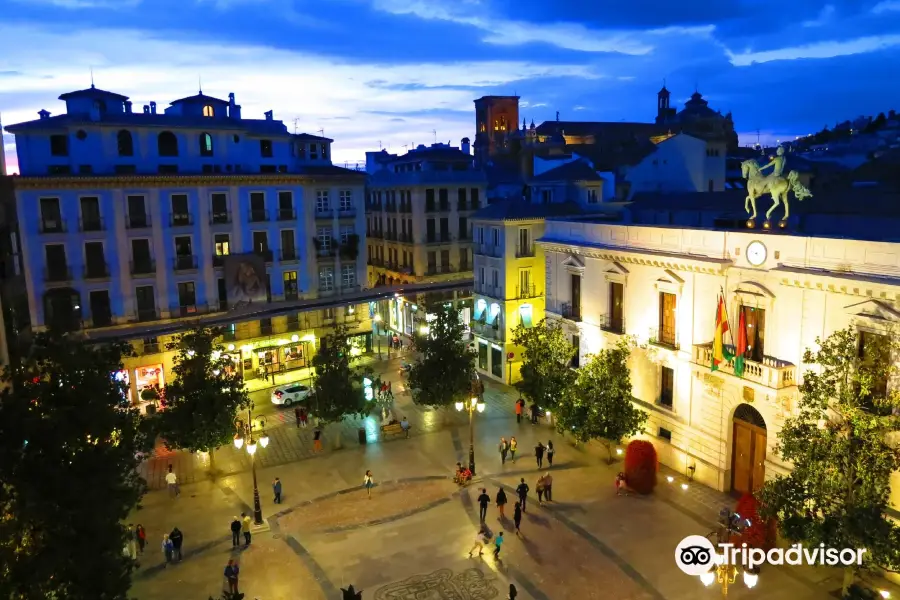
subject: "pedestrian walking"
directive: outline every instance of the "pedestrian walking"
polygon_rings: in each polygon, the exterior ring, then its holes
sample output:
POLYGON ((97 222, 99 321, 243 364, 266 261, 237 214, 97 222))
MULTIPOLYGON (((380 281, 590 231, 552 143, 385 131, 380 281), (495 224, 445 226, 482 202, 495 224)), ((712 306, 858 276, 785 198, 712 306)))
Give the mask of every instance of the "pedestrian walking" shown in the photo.
POLYGON ((302 417, 302 409, 299 407, 295 407, 294 411, 296 423, 296 427, 299 428, 301 427, 302 417))
POLYGON ((499 556, 503 542, 503 531, 497 533, 497 535, 494 541, 494 550, 493 555, 496 560, 500 560, 499 556))
POLYGON ((530 407, 531 423, 533 424, 537 424, 538 418, 539 409, 536 403, 533 402, 530 407))
POLYGON ((538 468, 542 468, 544 454, 545 452, 545 448, 541 442, 539 442, 535 448, 535 455, 538 468))
POLYGON ((302 428, 306 428, 308 425, 308 420, 309 414, 307 409, 301 406, 300 411, 300 424, 302 428))
POLYGON ((501 437, 498 447, 501 457, 501 464, 505 464, 505 462, 509 448, 509 446, 505 438, 501 437))
POLYGON ((313 442, 313 449, 314 453, 319 453, 322 449, 321 436, 322 432, 318 422, 317 422, 314 429, 313 442))
POLYGON ((542 476, 537 479, 536 485, 536 489, 538 496, 539 501, 539 505, 543 505, 543 496, 545 491, 544 482, 544 477, 542 476))
POLYGON ((400 423, 401 427, 401 428, 405 434, 405 438, 409 438, 410 424, 408 421, 406 416, 403 416, 403 417, 400 423))
POLYGON ((227 582, 229 593, 234 594, 238 594, 238 588, 239 566, 233 559, 230 559, 227 564, 224 570, 224 575, 227 582))
POLYGON ((251 518, 247 515, 245 513, 241 513, 242 520, 241 523, 241 530, 243 534, 245 543, 245 547, 250 545, 251 541, 251 518))
POLYGON ((364 484, 365 490, 366 488, 368 498, 371 499, 371 490, 374 485, 374 480, 371 471, 367 470, 365 473, 364 484))
POLYGON ((180 495, 180 490, 177 481, 177 475, 173 471, 172 465, 168 465, 168 472, 165 477, 170 497, 175 497, 180 495))
POLYGON ((509 449, 511 460, 515 464, 515 456, 517 449, 517 442, 515 437, 511 437, 509 444, 509 449))
POLYGON ((552 475, 548 472, 544 477, 544 493, 546 502, 552 501, 552 475))
POLYGON ((522 415, 525 402, 522 398, 518 398, 515 404, 515 409, 516 419, 517 423, 521 423, 522 415))
POLYGON ((515 503, 513 519, 514 522, 516 535, 520 535, 520 526, 522 518, 523 504, 519 502, 515 503))
POLYGON ((282 488, 282 484, 279 478, 275 476, 272 486, 273 487, 274 501, 275 504, 280 504, 281 502, 282 488))
POLYGON ((477 500, 479 504, 479 508, 480 522, 484 523, 486 519, 487 508, 490 501, 490 497, 486 492, 486 488, 482 488, 481 493, 478 497, 477 500))
POLYGON ((548 462, 549 467, 552 467, 554 454, 555 452, 552 441, 548 440, 548 443, 546 447, 546 454, 548 462))
POLYGON ((499 514, 498 520, 502 520, 505 516, 505 504, 508 502, 506 494, 503 488, 500 486, 496 495, 496 504, 498 508, 499 514))
POLYGON ((168 534, 164 534, 163 539, 162 546, 162 550, 164 554, 165 560, 165 564, 167 567, 170 562, 171 564, 173 553, 173 544, 170 539, 168 534))
POLYGON ((239 517, 235 516, 232 521, 230 527, 232 534, 232 539, 233 547, 238 547, 240 544, 240 535, 242 528, 242 523, 239 517))
POLYGON ((488 543, 488 540, 484 529, 485 528, 481 527, 476 535, 474 543, 468 554, 470 559, 477 549, 479 556, 483 555, 483 551, 484 545, 488 543))
POLYGON ((133 524, 129 524, 127 528, 127 538, 126 543, 127 555, 134 561, 137 557, 137 549, 138 545, 137 538, 137 531, 133 524))
POLYGON ((516 491, 522 511, 526 511, 527 503, 527 494, 530 488, 525 482, 524 478, 520 478, 520 484, 517 486, 516 491))
POLYGON ((146 543, 146 532, 144 528, 141 524, 138 524, 136 528, 136 534, 139 553, 143 554, 146 543))
POLYGON ((518 595, 516 586, 514 584, 510 584, 509 589, 508 600, 516 600, 517 596, 518 595))
POLYGON ((169 535, 169 539, 171 540, 173 547, 173 559, 180 562, 182 558, 183 534, 176 526, 169 535))
POLYGON ((392 382, 388 380, 387 385, 387 391, 386 389, 387 396, 392 402, 394 398, 392 391, 392 382))

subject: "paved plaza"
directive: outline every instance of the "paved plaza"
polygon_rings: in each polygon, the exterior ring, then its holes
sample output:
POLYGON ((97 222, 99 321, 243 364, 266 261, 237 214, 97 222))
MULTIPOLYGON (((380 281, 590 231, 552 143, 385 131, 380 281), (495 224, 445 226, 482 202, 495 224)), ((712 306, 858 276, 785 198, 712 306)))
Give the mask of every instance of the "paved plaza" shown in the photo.
MULTIPOLYGON (((252 513, 252 480, 243 454, 223 448, 215 459, 220 475, 211 481, 203 458, 177 453, 152 459, 147 471, 152 477, 171 461, 183 480, 180 497, 170 498, 162 488, 150 492, 132 518, 146 527, 149 543, 135 576, 133 592, 138 600, 206 599, 224 588, 223 570, 230 557, 241 566, 240 589, 248 599, 340 599, 340 588, 353 584, 366 600, 482 600, 507 598, 510 583, 515 583, 521 600, 574 600, 578 599, 659 600, 718 598, 720 588, 705 589, 698 579, 682 574, 674 563, 674 548, 684 536, 711 532, 719 509, 735 501, 706 487, 667 485, 664 471, 658 491, 651 497, 615 496, 613 483, 618 465, 607 466, 595 452, 572 447, 547 424, 516 423, 512 406, 516 394, 504 386, 488 384, 486 413, 476 416, 477 480, 462 490, 450 480, 455 463, 467 457, 469 429, 464 417, 413 407, 398 374, 394 379, 395 415, 406 415, 414 425, 411 438, 382 440, 375 419, 328 429, 325 437, 340 435, 343 448, 335 451, 327 439, 322 455, 312 455, 308 430, 298 430, 292 422, 271 427, 269 447, 257 453, 262 508, 271 530, 254 535, 250 547, 233 549, 228 525, 239 512, 252 513), (499 520, 495 505, 490 506, 486 522, 495 533, 503 531, 506 539, 498 562, 486 547, 484 555, 468 558, 478 526, 477 494, 483 486, 493 498, 501 485, 509 494, 522 477, 533 488, 518 538, 510 520, 499 520), (539 507, 534 489, 539 472, 530 449, 539 441, 555 441, 553 501, 539 507), (184 534, 184 561, 165 567, 160 546, 161 536, 177 525, 184 534), (500 436, 516 435, 521 451, 517 461, 501 465, 496 448, 500 436), (273 504, 271 481, 278 476, 284 484, 282 504, 273 504), (366 469, 371 469, 377 484, 369 498, 361 486, 366 469), (359 445, 356 425, 366 427, 367 444, 359 445)), ((825 598, 840 585, 838 572, 794 567, 765 567, 754 591, 738 585, 729 590, 730 597, 798 600, 825 598)), ((392 364, 384 372, 397 373, 392 364)))

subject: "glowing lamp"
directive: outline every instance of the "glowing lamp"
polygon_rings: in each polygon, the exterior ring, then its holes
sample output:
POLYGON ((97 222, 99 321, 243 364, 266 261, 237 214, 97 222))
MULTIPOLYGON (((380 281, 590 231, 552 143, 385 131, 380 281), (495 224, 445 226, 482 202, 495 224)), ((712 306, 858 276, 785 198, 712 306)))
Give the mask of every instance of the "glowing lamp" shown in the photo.
POLYGON ((257 444, 254 442, 252 442, 247 444, 247 450, 250 455, 254 455, 257 449, 257 444))
POLYGON ((235 349, 235 345, 233 344, 229 344, 227 347, 228 350, 230 351, 234 351, 235 349))
POLYGON ((291 342, 295 343, 299 342, 300 337, 296 334, 293 334, 291 338, 291 342))
POLYGON ((682 483, 681 486, 682 490, 688 490, 689 487, 687 483, 682 483))
POLYGON ((458 411, 462 411, 464 408, 464 403, 462 402, 456 402, 455 405, 456 410, 458 411))
POLYGON ((220 372, 220 370, 216 369, 212 371, 214 376, 219 376, 220 372))
POLYGON ((551 411, 547 410, 546 412, 546 416, 548 419, 551 418, 551 411))
POLYGON ((711 572, 707 572, 700 575, 700 579, 704 586, 710 586, 715 580, 715 574, 711 572))
POLYGON ((478 402, 478 398, 477 397, 473 397, 470 399, 470 403, 472 407, 474 407, 476 406, 478 402))
POLYGON ((477 406, 477 410, 479 413, 483 413, 486 407, 485 403, 478 403, 477 406))
POLYGON ((622 455, 623 454, 623 450, 621 448, 617 448, 616 450, 616 454, 618 455, 622 455))
POLYGON ((382 318, 380 314, 376 314, 373 319, 377 322, 381 322, 382 320, 382 318))
POLYGON ((430 329, 427 325, 420 327, 420 333, 423 335, 428 335, 430 331, 430 329))
POLYGON ((211 359, 214 361, 218 360, 221 356, 221 352, 217 350, 211 353, 211 359))
POLYGON ((668 483, 670 483, 670 484, 674 482, 674 477, 672 476, 667 476, 666 478, 668 483))
POLYGON ((889 591, 885 590, 879 590, 879 595, 883 598, 887 599, 891 597, 891 595, 889 591))
POLYGON ((196 354, 194 350, 188 350, 187 353, 188 356, 191 357, 195 356, 195 354, 196 354))
POLYGON ((758 574, 747 572, 749 571, 743 571, 743 579, 744 583, 747 587, 751 589, 755 587, 758 581, 758 574))
POLYGON ((263 434, 261 438, 259 440, 260 445, 264 448, 268 447, 269 441, 269 437, 265 434, 263 434))
POLYGON ((233 442, 236 449, 240 450, 243 446, 244 445, 244 441, 243 437, 239 434, 235 434, 233 442))

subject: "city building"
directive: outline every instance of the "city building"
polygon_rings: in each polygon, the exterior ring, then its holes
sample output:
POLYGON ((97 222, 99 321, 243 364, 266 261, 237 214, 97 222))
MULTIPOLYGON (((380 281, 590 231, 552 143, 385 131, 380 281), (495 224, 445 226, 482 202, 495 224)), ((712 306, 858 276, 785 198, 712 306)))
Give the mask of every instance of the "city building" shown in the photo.
MULTIPOLYGON (((486 178, 483 171, 475 169, 468 142, 466 137, 459 148, 437 143, 430 146, 420 146, 399 156, 384 151, 367 153, 366 249, 369 265, 368 280, 371 286, 404 284, 462 279, 471 280, 473 266, 471 216, 484 204, 486 195, 486 178)), ((385 304, 379 311, 385 327, 408 335, 415 331, 416 321, 414 309, 419 301, 402 302, 398 299, 385 304)), ((469 295, 459 293, 442 296, 436 300, 461 302, 460 307, 467 310, 469 295)))
POLYGON ((630 360, 634 402, 651 415, 644 434, 655 444, 661 461, 695 480, 720 490, 742 493, 758 489, 765 479, 786 471, 773 449, 786 418, 796 414, 800 383, 810 366, 803 363, 803 351, 838 329, 854 327, 861 337, 883 335, 900 323, 900 248, 895 233, 900 223, 900 188, 871 185, 814 191, 814 196, 791 207, 791 215, 784 228, 749 228, 743 209, 745 192, 637 195, 634 202, 603 215, 549 219, 538 243, 546 255, 546 317, 560 323, 578 351, 575 366, 600 349, 609 347, 624 335, 634 336, 638 344, 630 360), (745 336, 744 371, 740 373, 733 362, 724 361, 715 372, 711 371, 718 305, 722 299, 730 333, 722 340, 735 352, 736 340, 745 336))
MULTIPOLYGON (((246 305, 315 297, 337 297, 357 291, 366 284, 364 174, 331 165, 331 139, 305 134, 291 135, 269 110, 262 119, 244 119, 232 93, 226 101, 200 93, 174 101, 161 113, 153 101, 136 112, 127 97, 93 87, 61 95, 66 111, 56 116, 42 109, 38 119, 5 127, 15 137, 21 176, 16 179, 16 204, 31 325, 35 329, 81 330, 87 336, 113 328, 133 333, 139 357, 128 361, 125 374, 137 395, 144 386, 164 384, 172 358, 165 348, 171 337, 146 337, 140 331, 153 321, 183 321, 186 325, 201 315, 227 312, 246 305)), ((235 361, 247 379, 307 365, 315 344, 335 320, 349 319, 358 335, 359 352, 371 346, 368 306, 363 305, 336 316, 333 310, 236 323, 227 328, 227 338, 237 346, 235 361)))

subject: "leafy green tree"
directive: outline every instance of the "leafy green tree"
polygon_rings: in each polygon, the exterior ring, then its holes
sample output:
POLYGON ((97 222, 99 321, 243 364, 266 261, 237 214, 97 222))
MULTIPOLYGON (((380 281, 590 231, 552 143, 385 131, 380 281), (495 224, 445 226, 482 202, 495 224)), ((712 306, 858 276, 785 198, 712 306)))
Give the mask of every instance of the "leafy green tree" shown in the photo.
MULTIPOLYGON (((790 541, 814 548, 821 543, 833 548, 866 548, 865 567, 877 566, 897 570, 900 566, 900 528, 885 515, 889 500, 891 475, 900 468, 900 452, 886 437, 900 428, 897 410, 900 405, 900 391, 888 391, 887 383, 895 373, 898 342, 894 335, 859 334, 851 328, 835 332, 824 340, 817 339, 818 351, 805 351, 804 363, 817 365, 818 369, 805 372, 797 414, 787 420, 779 436, 778 451, 783 459, 794 465, 792 471, 767 482, 761 491, 762 516, 777 518, 782 535, 790 541)), ((858 572, 857 566, 844 569, 843 594, 847 595, 858 572)))
MULTIPOLYGON (((365 398, 363 379, 372 374, 368 371, 353 367, 358 357, 352 356, 348 331, 345 325, 337 324, 331 333, 321 339, 320 346, 312 360, 312 364, 315 369, 311 389, 312 398, 310 402, 316 417, 324 423, 341 422, 345 416, 363 416, 369 413, 372 404, 365 398)), ((340 434, 333 440, 337 447, 340 443, 340 434)))
POLYGON ((465 401, 471 393, 471 386, 475 373, 475 355, 467 346, 464 336, 465 328, 460 321, 459 310, 449 305, 441 305, 435 309, 435 319, 428 324, 428 333, 417 337, 416 348, 421 355, 420 359, 412 365, 409 375, 409 384, 414 402, 436 408, 452 406, 456 401, 465 401))
POLYGON ((634 344, 632 339, 623 337, 616 345, 588 357, 586 364, 579 369, 573 393, 561 395, 555 410, 557 427, 560 432, 569 432, 580 442, 584 443, 596 438, 607 450, 609 463, 613 462, 613 448, 621 443, 623 439, 641 433, 649 415, 633 405, 630 372, 627 362, 634 344))
POLYGON ((527 399, 542 407, 554 407, 564 396, 572 391, 577 375, 570 365, 577 350, 567 338, 559 325, 543 320, 531 328, 527 328, 520 324, 513 332, 513 343, 522 348, 521 380, 514 385, 527 399))
POLYGON ((222 333, 217 329, 200 326, 180 335, 166 347, 175 351, 172 381, 165 388, 166 408, 156 416, 158 430, 167 447, 197 451, 210 452, 210 472, 215 472, 215 449, 232 442, 235 431, 234 420, 237 412, 250 406, 250 399, 244 387, 242 378, 218 341, 222 333))
POLYGON ((127 344, 88 345, 67 335, 37 334, 30 352, 15 369, 3 373, 4 388, 0 394, 0 597, 7 599, 53 598, 79 600, 126 600, 134 562, 124 555, 126 536, 121 523, 145 493, 145 483, 136 473, 141 453, 151 450, 152 442, 139 413, 127 400, 127 387, 112 375, 122 370, 122 356, 132 352, 127 344))

